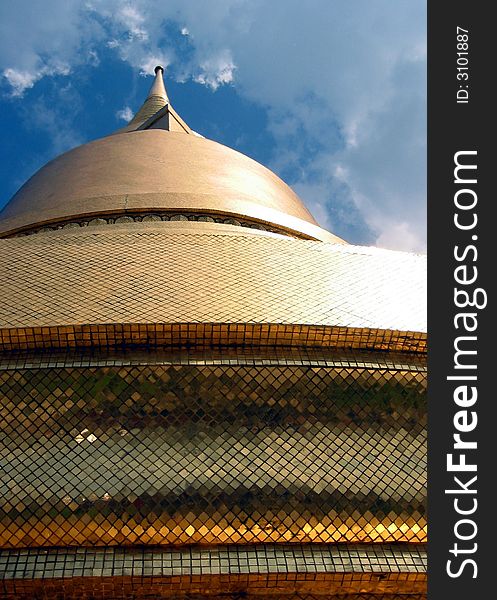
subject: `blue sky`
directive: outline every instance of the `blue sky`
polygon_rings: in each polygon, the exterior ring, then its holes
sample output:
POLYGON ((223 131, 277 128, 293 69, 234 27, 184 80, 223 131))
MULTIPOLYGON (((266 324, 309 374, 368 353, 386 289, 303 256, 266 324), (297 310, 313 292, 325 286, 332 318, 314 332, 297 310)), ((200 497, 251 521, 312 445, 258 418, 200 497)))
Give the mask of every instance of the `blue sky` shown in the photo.
POLYGON ((24 181, 51 158, 75 146, 106 135, 126 123, 124 119, 139 108, 151 84, 155 64, 166 66, 166 83, 173 106, 192 128, 205 136, 239 150, 271 168, 296 190, 321 225, 353 243, 420 252, 426 250, 426 5, 424 0, 189 0, 32 0, 22 4, 12 0, 0 1, 0 127, 3 135, 0 147, 1 208, 24 181))

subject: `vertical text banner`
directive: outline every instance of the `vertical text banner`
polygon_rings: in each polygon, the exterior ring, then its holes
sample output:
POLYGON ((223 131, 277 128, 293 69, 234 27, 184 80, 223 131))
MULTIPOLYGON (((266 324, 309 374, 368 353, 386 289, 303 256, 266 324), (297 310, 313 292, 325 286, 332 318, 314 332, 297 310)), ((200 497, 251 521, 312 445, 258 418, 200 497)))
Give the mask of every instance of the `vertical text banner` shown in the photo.
POLYGON ((497 231, 493 222, 497 200, 495 191, 490 191, 490 180, 496 178, 495 156, 496 108, 492 107, 496 56, 494 24, 488 4, 483 2, 437 2, 432 0, 428 10, 428 197, 429 331, 429 486, 428 501, 429 543, 428 600, 486 598, 493 588, 497 570, 491 546, 497 513, 497 504, 493 496, 497 481, 497 423, 495 415, 497 395, 492 383, 497 380, 496 317, 492 282, 497 276, 497 231))

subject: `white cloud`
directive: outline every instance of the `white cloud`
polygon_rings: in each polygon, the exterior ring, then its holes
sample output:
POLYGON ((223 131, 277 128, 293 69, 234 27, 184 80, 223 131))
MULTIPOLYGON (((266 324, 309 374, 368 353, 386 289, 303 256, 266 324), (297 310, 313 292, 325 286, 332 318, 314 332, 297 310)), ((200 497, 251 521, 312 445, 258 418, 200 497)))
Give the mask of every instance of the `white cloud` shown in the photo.
POLYGON ((87 54, 88 64, 92 66, 93 67, 98 67, 100 63, 100 59, 98 54, 95 50, 91 49, 87 51, 87 54))
POLYGON ((383 231, 375 242, 380 247, 399 250, 419 252, 424 252, 425 249, 423 241, 419 237, 419 233, 412 230, 412 226, 406 222, 389 222, 383 229, 383 231))
POLYGON ((154 70, 157 65, 161 65, 165 69, 169 66, 170 60, 166 54, 149 54, 142 57, 139 63, 140 75, 145 76, 154 75, 154 70))
POLYGON ((0 4, 0 71, 12 94, 19 97, 42 78, 57 75, 68 75, 74 67, 94 61, 96 57, 82 46, 95 45, 101 41, 103 32, 97 22, 88 18, 88 11, 82 7, 80 0, 30 0, 29 9, 20 10, 18 1, 4 0, 0 4))
POLYGON ((144 41, 148 40, 148 33, 144 26, 145 20, 144 16, 140 12, 137 7, 130 4, 126 4, 118 8, 116 15, 117 22, 124 26, 130 39, 144 41))
POLYGON ((45 76, 62 75, 68 75, 70 72, 70 67, 65 64, 55 64, 51 66, 45 65, 32 71, 23 71, 12 68, 5 68, 2 74, 5 79, 11 87, 11 96, 16 97, 22 97, 22 96, 26 90, 32 88, 36 82, 45 76))
POLYGON ((426 250, 426 109, 423 85, 416 90, 415 82, 423 82, 425 73, 425 60, 409 57, 399 61, 390 72, 391 91, 381 106, 372 111, 365 111, 358 114, 353 143, 333 155, 334 175, 347 185, 352 199, 377 237, 376 243, 390 248, 409 249, 420 251, 426 250), (407 233, 404 237, 397 233, 401 231, 407 233), (405 228, 409 221, 409 233, 405 228))
POLYGON ((132 110, 129 106, 125 106, 124 108, 116 112, 116 117, 117 119, 125 121, 127 123, 131 121, 134 115, 133 111, 132 110))
POLYGON ((24 71, 19 71, 12 68, 8 68, 3 71, 3 75, 12 88, 11 95, 15 97, 22 96, 26 89, 32 88, 37 79, 36 74, 24 71))
POLYGON ((236 67, 232 59, 229 51, 225 50, 200 63, 200 72, 194 76, 194 80, 197 82, 208 86, 215 90, 221 85, 233 82, 234 74, 236 67))

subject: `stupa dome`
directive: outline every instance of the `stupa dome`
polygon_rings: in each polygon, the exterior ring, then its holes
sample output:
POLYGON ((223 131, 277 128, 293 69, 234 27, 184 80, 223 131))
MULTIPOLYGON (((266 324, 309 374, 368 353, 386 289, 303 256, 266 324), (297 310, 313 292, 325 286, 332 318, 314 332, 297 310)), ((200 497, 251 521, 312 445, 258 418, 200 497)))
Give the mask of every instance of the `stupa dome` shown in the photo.
POLYGON ((238 152, 196 134, 171 107, 159 66, 149 95, 131 122, 116 133, 73 149, 48 163, 23 185, 0 214, 0 237, 9 238, 11 250, 5 254, 7 262, 15 251, 20 263, 3 287, 4 296, 0 316, 8 345, 20 347, 115 346, 122 343, 168 345, 179 327, 181 343, 198 346, 214 340, 206 323, 232 324, 216 335, 217 343, 299 344, 425 351, 425 309, 418 280, 423 277, 424 261, 405 253, 355 247, 320 227, 297 195, 272 171, 238 152), (99 326, 100 336, 86 336, 86 327, 99 326), (13 330, 37 332, 21 338, 12 334, 13 330), (30 306, 28 313, 20 307, 19 298, 30 306), (271 334, 283 327, 288 335, 271 334), (191 323, 189 328, 181 329, 181 323, 191 323))
POLYGON ((0 549, 9 574, 3 585, 9 597, 112 598, 275 597, 378 598, 424 598, 426 552, 426 262, 421 255, 350 245, 320 227, 295 193, 272 172, 246 156, 195 134, 171 107, 159 67, 149 96, 132 121, 117 133, 77 148, 48 163, 21 188, 0 215, 0 434, 3 446, 0 485, 0 549))
POLYGON ((303 238, 333 242, 344 241, 320 227, 297 195, 273 172, 246 156, 223 145, 195 134, 170 106, 162 81, 162 72, 158 70, 156 80, 144 105, 128 126, 114 134, 78 147, 59 156, 40 169, 18 191, 0 214, 0 236, 54 225, 58 226, 87 217, 104 217, 131 214, 141 215, 158 214, 233 218, 248 226, 259 227, 303 238))

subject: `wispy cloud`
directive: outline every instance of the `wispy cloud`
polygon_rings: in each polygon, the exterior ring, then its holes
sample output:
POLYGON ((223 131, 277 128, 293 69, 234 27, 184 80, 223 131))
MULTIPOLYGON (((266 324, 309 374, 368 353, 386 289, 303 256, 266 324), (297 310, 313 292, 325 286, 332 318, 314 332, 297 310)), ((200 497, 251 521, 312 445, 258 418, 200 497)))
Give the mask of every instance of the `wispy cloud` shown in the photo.
POLYGON ((132 40, 147 41, 149 36, 145 26, 145 17, 140 12, 137 7, 130 4, 126 4, 120 7, 119 7, 115 14, 117 22, 123 26, 127 33, 128 37, 132 40))
POLYGON ((51 158, 84 143, 86 140, 75 125, 76 117, 81 111, 79 95, 70 87, 61 88, 57 94, 46 97, 42 96, 30 102, 29 106, 24 106, 21 111, 22 120, 25 126, 43 133, 51 144, 46 148, 45 153, 39 166, 51 158), (72 111, 68 113, 67 108, 68 104, 72 107, 72 111))
POLYGON ((234 78, 234 72, 236 68, 229 51, 225 50, 203 61, 199 66, 200 70, 194 77, 195 81, 201 84, 208 85, 211 89, 216 90, 220 85, 232 83, 234 78))
POLYGON ((127 123, 132 120, 134 114, 132 110, 129 106, 125 106, 124 108, 116 112, 116 117, 118 120, 122 120, 126 122, 127 123))
POLYGON ((27 89, 32 88, 34 84, 39 78, 36 74, 25 71, 21 71, 13 68, 8 68, 3 71, 3 76, 7 81, 11 87, 11 95, 14 97, 20 97, 27 89))
POLYGON ((33 87, 36 82, 46 76, 63 75, 68 75, 70 72, 70 67, 66 64, 56 64, 51 66, 47 65, 44 65, 40 68, 29 71, 24 71, 13 68, 7 68, 2 72, 3 76, 9 85, 11 89, 10 93, 12 97, 22 97, 25 91, 33 87))
POLYGON ((163 53, 151 53, 142 57, 139 63, 139 71, 140 75, 145 76, 149 76, 154 74, 154 70, 157 65, 161 65, 165 70, 170 64, 170 60, 167 54, 163 53))

